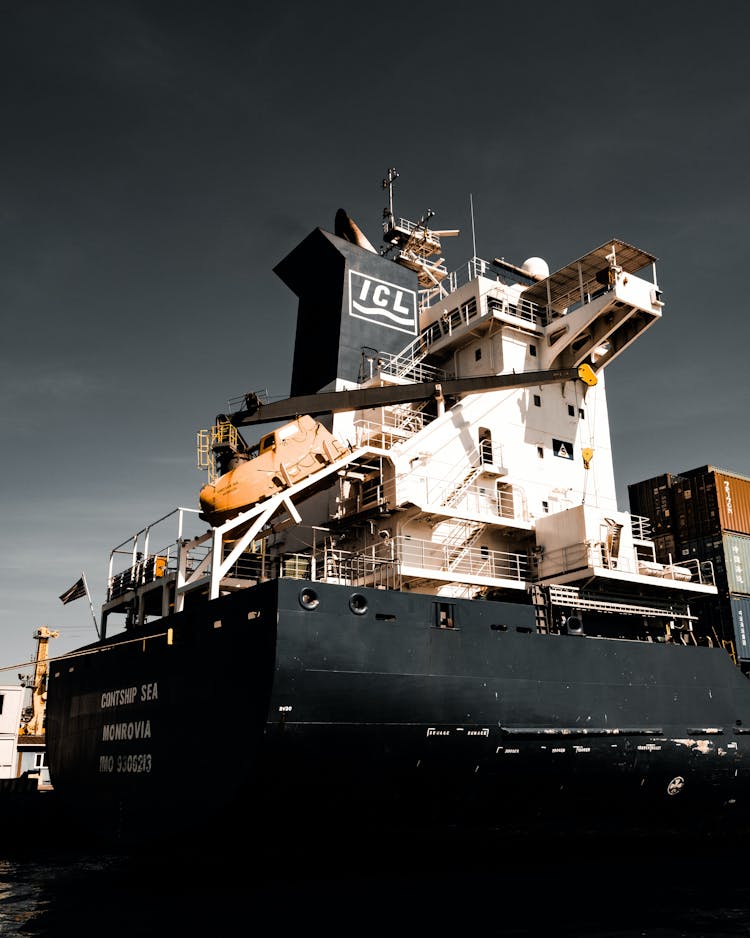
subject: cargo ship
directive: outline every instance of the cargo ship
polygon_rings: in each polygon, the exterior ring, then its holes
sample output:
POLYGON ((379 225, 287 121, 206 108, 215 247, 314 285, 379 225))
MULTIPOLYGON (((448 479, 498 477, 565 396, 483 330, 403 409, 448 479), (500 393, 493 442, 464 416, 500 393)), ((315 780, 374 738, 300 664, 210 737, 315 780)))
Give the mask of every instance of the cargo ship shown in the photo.
POLYGON ((207 475, 193 506, 176 508, 112 550, 99 639, 52 664, 47 701, 47 752, 53 786, 70 812, 117 838, 168 838, 210 827, 230 832, 240 814, 256 829, 393 825, 513 834, 740 831, 750 807, 750 684, 734 647, 695 611, 718 591, 710 560, 659 561, 648 518, 618 509, 605 388, 606 367, 662 318, 664 307, 654 255, 614 237, 553 272, 540 256, 520 262, 473 256, 463 268, 448 272, 441 243, 459 232, 434 228, 430 210, 416 223, 394 213, 395 169, 382 180, 387 199, 378 249, 344 209, 335 212, 332 229, 316 227, 273 270, 298 298, 290 396, 274 401, 262 390, 246 391, 197 436, 198 464, 207 475))

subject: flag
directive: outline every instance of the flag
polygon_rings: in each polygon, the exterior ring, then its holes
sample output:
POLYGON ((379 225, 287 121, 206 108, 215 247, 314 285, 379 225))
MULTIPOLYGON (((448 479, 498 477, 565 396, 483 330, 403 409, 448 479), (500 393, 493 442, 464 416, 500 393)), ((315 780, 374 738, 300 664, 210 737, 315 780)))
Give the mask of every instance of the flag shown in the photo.
POLYGON ((86 585, 83 577, 82 577, 59 597, 63 604, 66 604, 87 595, 86 585))

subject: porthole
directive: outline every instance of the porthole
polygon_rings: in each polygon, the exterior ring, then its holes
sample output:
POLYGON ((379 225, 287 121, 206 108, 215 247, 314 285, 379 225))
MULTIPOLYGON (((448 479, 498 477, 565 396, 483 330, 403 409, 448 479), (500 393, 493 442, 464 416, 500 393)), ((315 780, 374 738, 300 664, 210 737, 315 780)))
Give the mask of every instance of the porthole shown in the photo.
POLYGON ((356 593, 349 598, 349 606, 352 612, 357 615, 362 615, 366 613, 368 608, 366 599, 362 594, 356 593))
POLYGON ((301 591, 299 595, 299 601, 303 608, 310 610, 316 609, 319 605, 319 601, 316 591, 310 588, 306 588, 301 591))

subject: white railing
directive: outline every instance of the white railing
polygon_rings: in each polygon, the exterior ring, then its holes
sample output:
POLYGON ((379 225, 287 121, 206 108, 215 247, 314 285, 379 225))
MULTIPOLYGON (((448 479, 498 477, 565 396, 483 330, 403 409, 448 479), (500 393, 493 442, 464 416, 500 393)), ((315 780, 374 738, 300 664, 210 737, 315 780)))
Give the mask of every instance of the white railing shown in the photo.
POLYGON ((383 585, 389 588, 398 588, 404 575, 460 581, 463 576, 488 581, 510 580, 521 583, 529 579, 529 565, 527 555, 480 547, 443 544, 404 536, 399 536, 356 553, 328 548, 318 551, 314 558, 310 553, 285 556, 281 569, 281 576, 297 578, 308 578, 348 585, 383 585))
MULTIPOLYGON (((140 530, 111 550, 110 554, 107 587, 107 601, 111 600, 127 591, 174 573, 178 566, 181 540, 189 535, 188 528, 193 529, 199 514, 199 510, 178 507, 140 530), (154 542, 158 536, 159 541, 168 536, 171 540, 164 546, 154 548, 154 542), (170 529, 169 534, 164 533, 166 528, 170 529)), ((203 547, 195 551, 195 556, 189 556, 188 561, 196 567, 201 563, 208 549, 203 547)))
POLYGON ((422 571, 426 576, 429 572, 449 574, 459 578, 463 575, 491 580, 506 579, 522 582, 528 580, 529 568, 527 555, 496 550, 485 547, 468 546, 464 548, 402 536, 393 539, 395 555, 398 559, 401 567, 402 575, 405 567, 422 571))
POLYGON ((412 342, 399 352, 394 354, 381 353, 375 360, 378 371, 384 375, 395 378, 408 378, 414 381, 421 382, 446 380, 447 372, 443 369, 424 364, 423 360, 429 352, 429 343, 422 332, 412 342))
POLYGON ((514 486, 509 489, 497 489, 493 481, 488 486, 476 481, 466 486, 457 499, 451 501, 451 507, 472 514, 487 514, 488 512, 501 518, 529 521, 528 515, 524 510, 525 499, 521 490, 514 486))
POLYGON ((488 313, 518 319, 540 328, 546 326, 548 318, 546 313, 542 308, 527 300, 520 300, 516 304, 512 303, 506 298, 488 297, 487 305, 488 313))
POLYGON ((436 419, 434 415, 428 414, 420 410, 405 406, 383 409, 381 420, 375 421, 360 419, 354 421, 355 439, 357 446, 364 446, 375 441, 384 448, 389 449, 396 444, 412 437, 421 431, 432 421, 436 419))
POLYGON ((586 542, 572 545, 545 553, 537 559, 537 576, 543 579, 547 577, 592 567, 628 574, 638 574, 671 581, 711 586, 715 586, 713 565, 708 561, 701 561, 695 558, 675 564, 664 564, 639 559, 635 551, 631 554, 611 557, 602 542, 586 542))
MULTIPOLYGON (((439 506, 448 507, 457 512, 485 515, 525 522, 530 521, 525 492, 522 487, 512 484, 498 488, 496 475, 491 475, 486 482, 482 480, 483 464, 478 461, 479 452, 477 448, 469 454, 469 464, 462 463, 458 468, 453 468, 441 479, 412 470, 401 480, 409 482, 410 500, 425 506, 439 506)), ((494 465, 503 458, 500 446, 494 446, 494 465)))
MULTIPOLYGON (((495 281, 504 286, 518 284, 528 287, 528 282, 523 280, 521 276, 478 257, 473 257, 465 264, 450 273, 441 282, 440 299, 451 294, 479 277, 495 281)), ((436 291, 429 289, 420 291, 420 309, 425 310, 431 308, 436 291)), ((527 303, 529 309, 534 311, 535 315, 546 322, 546 310, 542 307, 535 304, 527 303)))
POLYGON ((631 515, 631 527, 633 538, 637 540, 652 540, 651 521, 649 517, 637 515, 631 515))

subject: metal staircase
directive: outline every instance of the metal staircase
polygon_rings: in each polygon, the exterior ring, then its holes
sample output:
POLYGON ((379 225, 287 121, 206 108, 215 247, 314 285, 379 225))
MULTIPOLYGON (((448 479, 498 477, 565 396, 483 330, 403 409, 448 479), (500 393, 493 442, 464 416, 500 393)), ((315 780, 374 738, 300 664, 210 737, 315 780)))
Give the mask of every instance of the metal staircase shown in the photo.
POLYGON ((443 542, 443 547, 448 548, 445 570, 454 570, 485 529, 487 524, 480 522, 467 521, 463 522, 456 522, 455 534, 443 542))
POLYGON ((619 555, 620 542, 623 525, 609 518, 604 519, 607 526, 606 542, 606 558, 609 563, 614 565, 619 555))
POLYGON ((484 468, 482 465, 478 467, 473 467, 467 475, 463 478, 459 484, 452 488, 444 499, 441 504, 446 507, 455 507, 464 493, 468 488, 482 472, 484 468))
POLYGON ((423 364, 424 360, 429 353, 430 345, 426 334, 420 334, 412 342, 399 352, 393 355, 382 355, 381 360, 381 373, 397 379, 407 379, 417 382, 444 379, 448 377, 446 370, 423 364))

